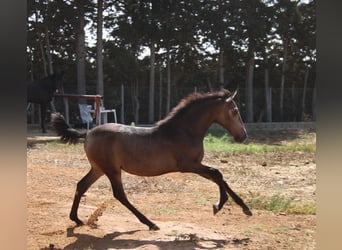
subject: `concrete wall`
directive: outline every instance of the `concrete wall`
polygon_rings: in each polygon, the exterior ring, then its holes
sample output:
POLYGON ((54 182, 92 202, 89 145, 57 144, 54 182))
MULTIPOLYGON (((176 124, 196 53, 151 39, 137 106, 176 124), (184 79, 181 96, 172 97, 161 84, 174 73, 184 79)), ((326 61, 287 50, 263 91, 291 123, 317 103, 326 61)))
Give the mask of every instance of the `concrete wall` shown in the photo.
MULTIPOLYGON (((258 130, 302 130, 311 129, 315 130, 316 128, 316 123, 314 122, 272 122, 270 123, 245 123, 245 126, 247 131, 258 130)), ((222 127, 216 124, 215 124, 210 128, 218 129, 222 128, 222 127)))

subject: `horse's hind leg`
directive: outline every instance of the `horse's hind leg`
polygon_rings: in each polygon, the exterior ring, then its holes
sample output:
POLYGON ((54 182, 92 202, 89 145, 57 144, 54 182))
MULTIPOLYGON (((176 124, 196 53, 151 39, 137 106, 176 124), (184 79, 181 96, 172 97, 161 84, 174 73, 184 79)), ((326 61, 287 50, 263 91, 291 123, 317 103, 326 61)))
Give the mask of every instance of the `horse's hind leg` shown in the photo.
POLYGON ((83 222, 78 218, 77 213, 80 201, 82 196, 88 189, 97 179, 103 175, 103 172, 100 171, 93 168, 91 168, 91 169, 77 184, 77 186, 75 194, 74 199, 69 218, 74 221, 78 225, 83 225, 83 222))
POLYGON ((252 214, 252 213, 248 207, 240 197, 231 189, 225 181, 223 181, 224 185, 224 187, 226 191, 238 205, 242 208, 244 213, 247 215, 251 216, 252 214))
POLYGON ((218 203, 213 206, 214 215, 215 214, 221 210, 221 209, 228 198, 226 192, 230 195, 231 195, 233 200, 241 207, 242 207, 243 211, 246 215, 253 215, 248 207, 243 201, 228 185, 223 179, 223 177, 220 171, 214 168, 205 166, 204 165, 200 165, 200 166, 195 167, 190 170, 190 169, 186 172, 191 172, 196 173, 207 179, 211 180, 216 183, 219 187, 220 193, 220 199, 218 203))
POLYGON ((150 230, 159 230, 158 226, 152 222, 134 207, 128 200, 124 191, 121 178, 121 172, 116 172, 114 173, 108 176, 108 177, 111 183, 114 197, 118 200, 136 216, 139 220, 139 221, 148 226, 150 230))

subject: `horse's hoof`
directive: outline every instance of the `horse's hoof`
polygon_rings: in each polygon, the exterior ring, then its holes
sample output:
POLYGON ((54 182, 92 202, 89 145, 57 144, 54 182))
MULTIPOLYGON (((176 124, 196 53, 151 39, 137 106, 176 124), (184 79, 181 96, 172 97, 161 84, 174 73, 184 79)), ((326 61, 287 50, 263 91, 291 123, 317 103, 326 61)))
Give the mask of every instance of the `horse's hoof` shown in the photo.
POLYGON ((248 209, 244 209, 246 210, 243 210, 244 214, 249 215, 247 216, 252 216, 252 212, 248 209))
POLYGON ((76 219, 72 218, 70 219, 75 222, 77 226, 83 226, 84 225, 83 221, 79 220, 81 219, 75 218, 76 219))
POLYGON ((150 232, 151 231, 156 231, 161 229, 156 225, 155 224, 149 227, 150 232))
POLYGON ((219 207, 216 203, 214 206, 213 204, 213 214, 216 215, 216 213, 220 211, 219 207))
POLYGON ((79 222, 76 222, 77 226, 83 226, 85 224, 81 221, 77 221, 79 222))

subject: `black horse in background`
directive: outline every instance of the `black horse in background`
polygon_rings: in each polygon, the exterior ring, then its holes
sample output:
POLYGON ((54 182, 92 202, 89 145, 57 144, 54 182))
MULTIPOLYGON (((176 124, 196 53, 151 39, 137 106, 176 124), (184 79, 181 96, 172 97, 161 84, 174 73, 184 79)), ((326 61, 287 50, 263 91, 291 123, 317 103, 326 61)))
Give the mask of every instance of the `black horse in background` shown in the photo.
MULTIPOLYGON (((27 85, 27 103, 31 103, 40 104, 41 124, 42 133, 46 133, 45 122, 47 107, 51 103, 54 93, 61 92, 62 88, 62 83, 63 73, 56 73, 39 80, 30 81, 27 85)), ((28 111, 30 104, 26 107, 28 111)))

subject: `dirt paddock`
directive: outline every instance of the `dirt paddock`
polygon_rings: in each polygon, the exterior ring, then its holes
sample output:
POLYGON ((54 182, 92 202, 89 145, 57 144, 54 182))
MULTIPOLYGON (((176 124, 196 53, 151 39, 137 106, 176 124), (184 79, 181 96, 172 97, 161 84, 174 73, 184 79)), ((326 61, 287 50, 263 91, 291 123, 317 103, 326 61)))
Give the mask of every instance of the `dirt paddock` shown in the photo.
MULTIPOLYGON (((149 231, 147 227, 139 222, 134 215, 113 198, 109 180, 103 175, 86 193, 80 202, 79 217, 87 224, 76 228, 74 223, 68 218, 77 182, 89 171, 89 165, 84 153, 82 143, 71 145, 59 144, 53 134, 43 135, 30 131, 27 138, 27 249, 163 249, 316 249, 315 235, 316 231, 316 215, 311 213, 272 212, 266 209, 252 209, 253 216, 247 217, 234 202, 228 202, 218 214, 213 215, 212 205, 218 201, 219 191, 215 184, 196 175, 175 173, 150 178, 123 174, 124 187, 129 200, 144 214, 160 227, 160 231, 149 231)), ((315 204, 316 178, 315 152, 301 151, 283 151, 256 153, 234 153, 207 151, 204 160, 205 164, 218 168, 232 189, 246 201, 252 198, 278 196, 291 199, 292 203, 299 205, 315 204)), ((268 144, 290 144, 294 142, 305 144, 315 143, 317 135, 313 132, 303 131, 290 132, 282 131, 279 135, 257 134, 251 136, 250 141, 268 144)))

